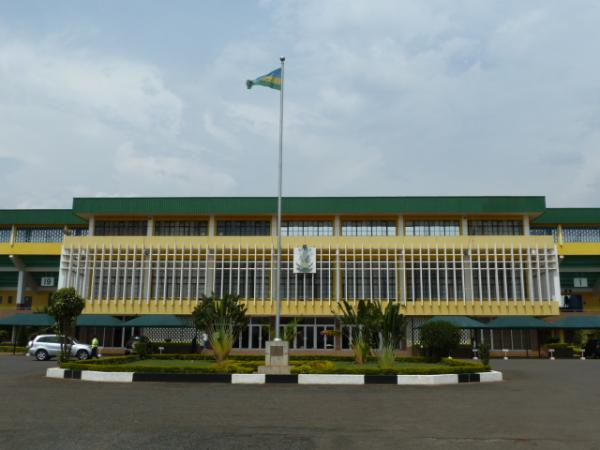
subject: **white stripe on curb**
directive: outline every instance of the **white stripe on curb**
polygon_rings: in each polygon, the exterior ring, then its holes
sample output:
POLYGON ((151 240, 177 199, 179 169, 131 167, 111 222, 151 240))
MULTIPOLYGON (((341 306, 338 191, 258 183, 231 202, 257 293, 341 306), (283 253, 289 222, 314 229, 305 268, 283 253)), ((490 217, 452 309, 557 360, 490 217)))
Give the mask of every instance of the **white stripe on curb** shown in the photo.
POLYGON ((265 374, 232 374, 231 384, 265 384, 265 374))
POLYGON ((458 374, 442 374, 438 375, 397 375, 397 385, 435 385, 454 384, 458 384, 458 374))
POLYGON ((365 380, 364 375, 344 374, 298 374, 298 384, 320 384, 331 385, 335 384, 350 385, 363 385, 365 380))
POLYGON ((480 382, 496 382, 503 381, 503 376, 502 372, 496 371, 491 371, 489 372, 484 372, 480 373, 480 382))
POLYGON ((118 382, 131 383, 133 380, 133 372, 113 372, 91 371, 86 370, 81 372, 81 380, 87 381, 104 382, 118 382))
POLYGON ((46 377, 51 378, 58 378, 63 379, 64 375, 65 369, 59 368, 48 368, 46 372, 46 377))

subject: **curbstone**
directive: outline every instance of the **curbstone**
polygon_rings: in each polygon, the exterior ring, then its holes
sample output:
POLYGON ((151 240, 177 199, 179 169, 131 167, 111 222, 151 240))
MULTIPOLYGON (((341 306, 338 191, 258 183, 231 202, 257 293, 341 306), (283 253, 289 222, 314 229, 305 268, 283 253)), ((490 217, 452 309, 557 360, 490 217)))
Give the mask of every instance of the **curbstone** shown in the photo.
POLYGON ((265 384, 265 374, 232 374, 231 383, 234 384, 265 384))
POLYGON ((502 372, 498 371, 492 371, 488 372, 485 372, 479 373, 480 377, 480 382, 498 382, 503 381, 503 376, 502 372))
POLYGON ((436 375, 397 375, 397 385, 439 385, 458 384, 459 378, 457 374, 440 374, 436 375))
POLYGON ((46 372, 46 377, 51 378, 55 378, 62 379, 66 377, 64 375, 65 369, 60 368, 57 367, 53 368, 48 368, 46 372))
POLYGON ((133 372, 112 372, 94 371, 86 370, 81 372, 81 380, 87 381, 100 382, 114 382, 129 383, 133 382, 133 372))
POLYGON ((365 384, 365 375, 345 374, 298 374, 298 384, 310 384, 333 385, 361 385, 365 384))
POLYGON ((377 384, 412 385, 445 385, 463 383, 486 382, 498 382, 503 381, 503 374, 499 371, 457 374, 417 375, 368 375, 346 374, 310 374, 288 375, 254 374, 193 374, 171 373, 141 373, 127 372, 79 371, 69 370, 56 367, 46 369, 46 377, 61 379, 80 379, 84 381, 125 383, 149 381, 160 382, 197 382, 243 384, 276 384, 280 383, 310 385, 354 385, 377 384))

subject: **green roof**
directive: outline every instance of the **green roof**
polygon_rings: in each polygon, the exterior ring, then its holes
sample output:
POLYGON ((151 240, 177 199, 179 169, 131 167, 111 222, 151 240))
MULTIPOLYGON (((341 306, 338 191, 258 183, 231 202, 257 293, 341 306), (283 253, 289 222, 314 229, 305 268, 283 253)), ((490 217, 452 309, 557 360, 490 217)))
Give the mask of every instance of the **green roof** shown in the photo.
POLYGON ((530 316, 501 316, 487 323, 487 328, 496 329, 530 329, 551 328, 552 325, 540 319, 530 316))
POLYGON ((17 224, 26 225, 81 225, 88 222, 73 214, 72 210, 68 209, 16 209, 12 210, 0 210, 0 225, 13 225, 17 224))
MULTIPOLYGON (((515 213, 542 213, 545 208, 545 197, 482 196, 480 197, 287 197, 283 199, 283 211, 287 214, 388 214, 407 213, 430 214, 469 214, 492 213, 508 214, 515 213)), ((272 214, 277 211, 276 197, 202 197, 166 198, 75 198, 73 202, 73 213, 80 215, 148 215, 161 214, 170 215, 179 214, 183 215, 210 214, 272 214)))
POLYGON ((128 321, 123 324, 124 326, 129 327, 173 327, 182 328, 189 327, 186 323, 174 315, 165 315, 158 314, 154 315, 144 315, 128 321))
POLYGON ((553 328, 563 329, 567 328, 576 329, 600 329, 600 316, 572 316, 570 317, 566 317, 552 324, 553 328))
POLYGON ((19 313, 8 317, 0 318, 0 326, 43 326, 45 327, 54 325, 55 321, 52 317, 46 314, 40 313, 19 313))
POLYGON ((76 326, 103 327, 120 327, 124 326, 124 322, 114 317, 109 315, 97 314, 81 314, 77 319, 76 326))
POLYGON ((553 224, 600 224, 600 208, 547 208, 542 215, 532 221, 532 225, 553 224))
POLYGON ((436 316, 425 323, 439 322, 443 321, 448 322, 459 328, 464 329, 475 329, 486 328, 486 324, 483 323, 465 316, 436 316))

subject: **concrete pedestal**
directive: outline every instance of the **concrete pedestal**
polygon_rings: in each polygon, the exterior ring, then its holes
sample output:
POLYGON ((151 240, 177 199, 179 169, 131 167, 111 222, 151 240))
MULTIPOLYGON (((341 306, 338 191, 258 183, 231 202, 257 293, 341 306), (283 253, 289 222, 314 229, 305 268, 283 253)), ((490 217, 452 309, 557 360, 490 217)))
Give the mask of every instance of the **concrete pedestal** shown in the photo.
POLYGON ((266 341, 265 358, 265 366, 258 366, 258 374, 291 374, 291 368, 289 365, 289 345, 287 341, 266 341))

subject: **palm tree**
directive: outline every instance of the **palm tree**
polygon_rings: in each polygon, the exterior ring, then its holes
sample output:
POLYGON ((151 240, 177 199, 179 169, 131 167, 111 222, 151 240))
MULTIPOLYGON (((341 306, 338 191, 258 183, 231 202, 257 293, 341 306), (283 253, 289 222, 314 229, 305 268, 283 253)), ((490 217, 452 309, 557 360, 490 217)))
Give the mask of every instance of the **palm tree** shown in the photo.
POLYGON ((219 364, 224 361, 231 351, 235 342, 243 328, 247 326, 248 320, 246 316, 246 306, 241 304, 239 296, 227 294, 221 298, 215 297, 213 293, 211 297, 203 296, 199 305, 197 305, 192 314, 196 328, 200 331, 206 332, 216 360, 219 364))
POLYGON ((351 347, 354 353, 355 363, 362 364, 366 362, 372 346, 376 345, 377 339, 377 312, 373 303, 365 300, 359 300, 355 309, 345 300, 340 303, 341 313, 338 317, 342 324, 350 326, 349 338, 351 347))
POLYGON ((379 355, 379 366, 382 368, 392 368, 395 361, 395 351, 400 345, 402 339, 405 335, 406 325, 406 319, 401 313, 401 307, 399 303, 389 301, 384 310, 381 306, 380 302, 377 302, 377 310, 379 314, 378 320, 381 337, 382 349, 379 355))

